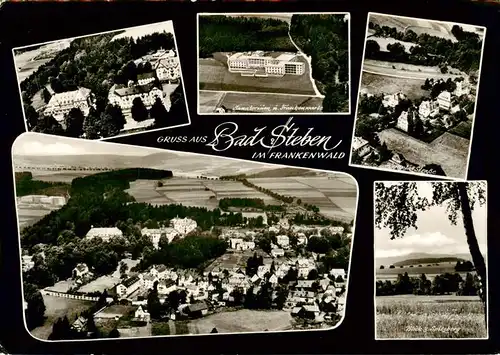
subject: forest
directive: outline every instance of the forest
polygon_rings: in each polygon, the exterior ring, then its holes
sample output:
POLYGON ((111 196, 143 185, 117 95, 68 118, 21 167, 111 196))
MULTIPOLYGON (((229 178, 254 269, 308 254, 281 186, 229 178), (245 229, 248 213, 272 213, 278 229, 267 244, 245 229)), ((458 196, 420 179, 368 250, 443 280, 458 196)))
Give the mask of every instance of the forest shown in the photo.
POLYGON ((291 22, 290 32, 291 36, 297 45, 308 55, 312 57, 312 76, 316 80, 319 89, 325 96, 323 103, 323 112, 347 112, 349 109, 349 32, 349 24, 344 14, 334 15, 308 15, 293 15, 291 22))
POLYGON ((59 195, 65 195, 70 189, 70 185, 66 183, 60 182, 49 182, 37 180, 33 180, 32 172, 16 172, 15 174, 16 196, 18 197, 35 194, 42 195, 48 195, 52 196, 59 195))
POLYGON ((365 58, 370 59, 404 63, 416 65, 431 66, 436 66, 440 67, 442 72, 446 74, 448 66, 456 68, 466 73, 470 73, 479 70, 482 54, 482 49, 483 41, 479 34, 465 31, 459 25, 454 25, 452 29, 452 33, 457 40, 457 42, 424 33, 418 35, 410 29, 404 32, 400 31, 393 27, 386 26, 382 26, 369 22, 369 28, 374 32, 374 36, 389 38, 416 44, 407 52, 405 46, 400 43, 396 43, 387 45, 388 52, 381 51, 379 44, 374 40, 367 39, 365 53, 365 58))
MULTIPOLYGON (((130 80, 137 82, 137 76, 152 68, 146 64, 136 66, 133 60, 160 49, 175 49, 173 34, 164 32, 151 34, 135 40, 131 38, 123 38, 111 41, 116 34, 105 34, 73 40, 69 48, 64 49, 20 84, 24 109, 28 130, 38 132, 73 137, 82 137, 94 139, 118 135, 125 125, 126 121, 120 107, 108 104, 108 93, 113 84, 124 85, 130 80), (59 93, 84 88, 90 89, 92 104, 89 115, 85 117, 80 109, 74 108, 64 117, 64 127, 52 116, 46 116, 36 111, 32 104, 33 97, 39 93, 46 104, 50 101, 51 95, 48 88, 55 93, 59 93)), ((172 107, 169 113, 161 104, 155 103, 142 120, 149 118, 155 119, 154 128, 160 128, 184 123, 186 107, 181 83, 171 96, 172 107)))
POLYGON ((383 296, 411 294, 418 295, 436 295, 455 294, 465 296, 474 296, 478 294, 480 288, 479 279, 476 274, 467 273, 465 279, 458 273, 453 274, 447 273, 440 275, 436 275, 432 281, 424 274, 419 277, 410 277, 406 272, 403 274, 399 274, 397 280, 393 282, 388 280, 376 282, 376 296, 383 296))
POLYGON ((256 18, 248 17, 233 17, 227 16, 214 15, 210 16, 199 16, 199 58, 210 58, 215 52, 238 52, 262 50, 290 52, 296 52, 296 49, 291 42, 288 35, 288 24, 283 21, 275 19, 256 18))

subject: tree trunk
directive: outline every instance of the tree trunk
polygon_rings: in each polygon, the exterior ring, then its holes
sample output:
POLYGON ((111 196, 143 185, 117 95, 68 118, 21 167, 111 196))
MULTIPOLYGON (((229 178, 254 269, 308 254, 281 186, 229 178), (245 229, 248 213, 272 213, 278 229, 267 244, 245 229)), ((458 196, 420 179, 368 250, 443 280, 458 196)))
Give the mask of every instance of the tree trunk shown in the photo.
POLYGON ((480 297, 483 303, 485 311, 485 317, 487 313, 486 304, 487 295, 486 290, 487 279, 486 272, 486 266, 485 261, 481 252, 479 246, 475 232, 472 216, 470 203, 467 191, 466 183, 461 182, 456 184, 460 198, 460 201, 463 223, 468 244, 473 263, 480 280, 481 284, 480 297))

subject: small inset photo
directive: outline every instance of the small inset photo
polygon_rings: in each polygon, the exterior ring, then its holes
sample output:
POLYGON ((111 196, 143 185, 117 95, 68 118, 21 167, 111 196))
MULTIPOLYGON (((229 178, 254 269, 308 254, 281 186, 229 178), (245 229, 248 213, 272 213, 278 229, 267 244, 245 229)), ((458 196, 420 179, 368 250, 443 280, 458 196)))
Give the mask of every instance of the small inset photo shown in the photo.
POLYGON ((487 181, 451 182, 434 181, 392 182, 375 182, 374 194, 375 222, 374 238, 375 264, 375 316, 377 340, 396 339, 488 339, 488 329, 487 210, 487 181))
POLYGON ((154 130, 184 126, 190 123, 173 25, 172 21, 164 22, 38 44, 13 49, 14 58, 27 131, 86 139, 103 139, 154 130))
POLYGON ((464 181, 467 177, 483 50, 486 28, 480 26, 373 13, 368 15, 364 55, 349 165, 387 171, 400 171, 415 175, 451 178, 464 181))
POLYGON ((257 115, 262 114, 350 114, 350 18, 349 13, 237 13, 232 14, 198 14, 198 83, 199 87, 198 102, 198 114, 224 114, 228 113, 257 115))

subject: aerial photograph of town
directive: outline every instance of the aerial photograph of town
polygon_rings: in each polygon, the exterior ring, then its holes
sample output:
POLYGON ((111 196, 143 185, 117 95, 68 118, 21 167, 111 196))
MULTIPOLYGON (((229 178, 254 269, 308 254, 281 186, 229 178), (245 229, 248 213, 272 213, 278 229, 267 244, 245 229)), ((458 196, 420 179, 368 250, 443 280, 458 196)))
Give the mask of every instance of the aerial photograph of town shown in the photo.
POLYGON ((350 110, 349 14, 345 13, 262 13, 248 14, 198 14, 198 82, 199 86, 198 101, 198 114, 208 114, 243 113, 248 114, 349 114, 350 110))
POLYGON ((78 37, 13 49, 14 58, 27 131, 94 140, 186 125, 190 123, 172 20, 159 23, 86 36, 78 37))
POLYGON ((351 165, 389 171, 404 171, 411 174, 466 179, 475 113, 485 33, 487 28, 456 23, 426 20, 389 15, 370 13, 368 17, 364 56, 350 160, 351 165))
POLYGON ((430 181, 408 182, 375 182, 375 231, 374 235, 375 265, 375 313, 377 339, 429 339, 452 338, 484 339, 488 337, 487 300, 487 185, 486 181, 452 182, 430 181))
POLYGON ((358 192, 356 180, 346 173, 327 172, 218 157, 71 138, 30 132, 21 135, 12 146, 16 201, 20 237, 25 321, 27 329, 35 338, 54 341, 63 340, 174 335, 324 329, 338 326, 344 317, 353 232, 358 192))

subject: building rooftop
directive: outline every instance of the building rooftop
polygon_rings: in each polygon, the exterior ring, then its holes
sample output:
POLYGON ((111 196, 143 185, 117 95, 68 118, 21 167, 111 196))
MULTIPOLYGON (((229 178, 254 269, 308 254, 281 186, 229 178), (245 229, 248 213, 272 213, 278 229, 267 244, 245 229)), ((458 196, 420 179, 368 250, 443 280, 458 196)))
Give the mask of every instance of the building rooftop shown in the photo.
POLYGON ((368 141, 360 137, 354 137, 352 143, 352 148, 353 150, 357 150, 364 146, 368 144, 368 141))
POLYGON ((133 276, 120 283, 124 286, 128 288, 129 287, 134 284, 140 280, 138 276, 133 276))
POLYGON ((141 94, 146 94, 153 90, 155 87, 154 83, 148 83, 150 84, 142 85, 138 85, 130 87, 116 88, 115 87, 114 93, 119 96, 124 97, 122 96, 127 96, 141 94))

